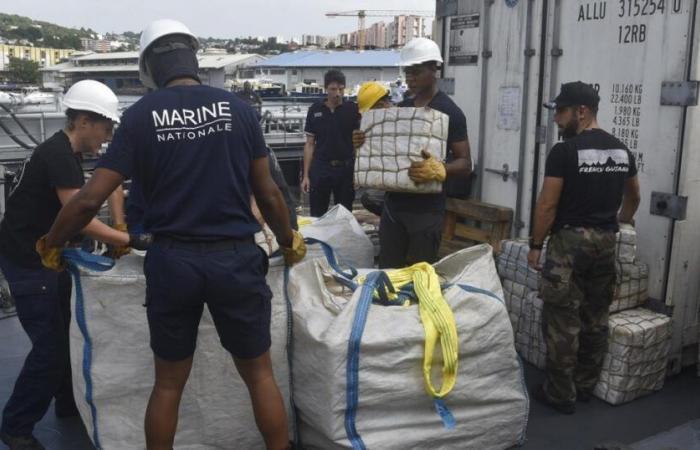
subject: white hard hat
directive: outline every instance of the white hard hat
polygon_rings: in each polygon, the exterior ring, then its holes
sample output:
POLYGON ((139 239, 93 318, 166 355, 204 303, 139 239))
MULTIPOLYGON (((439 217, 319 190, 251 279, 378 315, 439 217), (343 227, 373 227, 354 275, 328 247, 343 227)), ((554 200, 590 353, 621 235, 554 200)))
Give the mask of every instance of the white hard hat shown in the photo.
POLYGON ((435 42, 430 39, 422 37, 411 39, 401 50, 400 55, 400 66, 408 66, 415 65, 430 61, 435 61, 439 63, 443 62, 439 47, 435 42))
POLYGON ((72 85, 63 98, 63 105, 68 108, 83 111, 90 111, 99 114, 116 123, 120 123, 118 107, 118 98, 111 89, 104 84, 94 80, 83 80, 72 85))
POLYGON ((162 37, 169 35, 183 35, 189 37, 194 51, 199 48, 199 43, 195 35, 182 23, 178 21, 170 19, 162 19, 151 22, 141 34, 140 40, 139 67, 139 78, 146 87, 155 88, 157 87, 151 76, 148 72, 145 61, 145 56, 150 46, 157 40, 162 37))

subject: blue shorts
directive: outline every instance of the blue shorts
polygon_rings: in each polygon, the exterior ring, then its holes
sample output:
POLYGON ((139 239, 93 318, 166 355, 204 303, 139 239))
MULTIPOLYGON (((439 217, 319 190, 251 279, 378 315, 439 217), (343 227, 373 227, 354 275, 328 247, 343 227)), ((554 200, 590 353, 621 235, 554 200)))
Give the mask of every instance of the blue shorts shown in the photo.
POLYGON ((211 243, 178 241, 167 238, 156 238, 145 259, 144 269, 147 284, 146 295, 147 312, 152 350, 156 356, 166 360, 179 361, 192 356, 196 346, 197 332, 205 302, 209 309, 223 347, 237 358, 255 358, 266 352, 270 348, 271 293, 265 278, 268 268, 268 258, 264 251, 251 240, 233 240, 219 241, 211 243))

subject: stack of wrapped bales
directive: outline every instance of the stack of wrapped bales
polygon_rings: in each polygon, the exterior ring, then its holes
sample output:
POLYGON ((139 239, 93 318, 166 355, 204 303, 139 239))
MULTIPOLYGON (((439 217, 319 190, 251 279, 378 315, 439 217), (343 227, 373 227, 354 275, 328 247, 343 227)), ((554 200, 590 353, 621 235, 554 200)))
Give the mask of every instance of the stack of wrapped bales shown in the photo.
MULTIPOLYGON (((610 307, 609 330, 609 345, 600 379, 593 394, 612 404, 624 403, 662 388, 664 381, 671 334, 671 318, 640 307, 648 298, 648 266, 636 260, 636 233, 631 226, 622 225, 617 237, 616 250, 616 269, 617 277, 613 301, 610 307)), ((528 266, 527 257, 529 250, 527 242, 523 240, 509 240, 502 243, 502 252, 497 259, 497 267, 503 284, 504 296, 514 330, 516 349, 525 360, 540 368, 544 368, 546 363, 546 348, 542 331, 542 312, 543 302, 539 292, 539 273, 528 266)), ((543 261, 546 254, 546 244, 542 254, 543 261)))

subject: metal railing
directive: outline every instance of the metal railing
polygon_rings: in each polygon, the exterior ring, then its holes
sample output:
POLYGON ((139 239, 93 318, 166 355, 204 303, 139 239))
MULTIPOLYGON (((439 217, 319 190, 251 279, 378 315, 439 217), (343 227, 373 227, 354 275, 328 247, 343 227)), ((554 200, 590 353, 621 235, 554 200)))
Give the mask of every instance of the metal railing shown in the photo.
MULTIPOLYGON (((30 113, 17 113, 14 118, 6 113, 0 113, 0 121, 8 130, 0 129, 0 163, 9 160, 23 159, 35 145, 32 141, 42 142, 65 125, 65 115, 61 112, 32 112, 30 113), (15 122, 15 118, 20 121, 22 128, 15 122), (17 140, 27 145, 20 145, 17 140)), ((305 105, 292 104, 286 105, 275 105, 264 108, 260 122, 267 144, 273 148, 303 146, 305 139, 304 130, 306 114, 305 105)))

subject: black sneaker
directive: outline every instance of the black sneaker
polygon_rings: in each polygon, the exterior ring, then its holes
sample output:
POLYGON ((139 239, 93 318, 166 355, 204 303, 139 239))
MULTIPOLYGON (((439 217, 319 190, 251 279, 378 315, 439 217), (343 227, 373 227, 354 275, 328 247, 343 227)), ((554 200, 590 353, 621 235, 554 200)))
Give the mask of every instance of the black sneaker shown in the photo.
POLYGON ((533 394, 533 396, 537 401, 550 407, 564 414, 575 414, 575 404, 561 404, 553 402, 548 398, 544 390, 543 385, 539 385, 533 394))
POLYGON ((11 436, 4 432, 0 432, 0 440, 8 446, 10 450, 45 450, 45 448, 33 435, 25 436, 11 436))

